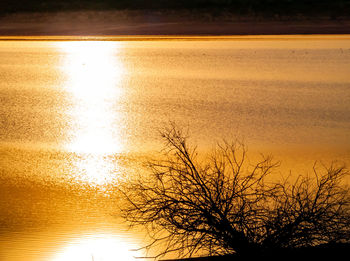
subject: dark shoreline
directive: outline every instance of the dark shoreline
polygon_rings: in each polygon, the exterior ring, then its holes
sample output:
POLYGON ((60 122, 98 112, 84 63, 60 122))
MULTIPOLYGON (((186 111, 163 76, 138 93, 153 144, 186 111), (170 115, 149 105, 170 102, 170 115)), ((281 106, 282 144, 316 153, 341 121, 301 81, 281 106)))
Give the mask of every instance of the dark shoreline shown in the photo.
POLYGON ((293 35, 298 34, 302 35, 309 34, 350 34, 350 19, 345 19, 331 20, 327 18, 297 19, 286 20, 260 19, 245 17, 218 17, 214 18, 210 16, 192 16, 188 14, 177 13, 173 14, 133 12, 115 11, 73 11, 69 12, 47 13, 23 13, 7 15, 0 18, 0 36, 113 36, 117 35, 122 36, 136 36, 138 35, 149 36, 165 35, 172 36, 180 35, 185 36, 195 35, 202 36, 248 35, 293 35))
POLYGON ((345 256, 347 256, 350 250, 350 243, 330 243, 326 244, 312 247, 303 247, 292 249, 275 249, 271 251, 261 253, 261 254, 256 253, 252 253, 248 256, 232 255, 216 256, 206 257, 200 257, 177 259, 161 259, 161 261, 224 261, 247 260, 258 260, 262 258, 268 260, 294 260, 298 259, 303 260, 311 259, 320 260, 331 260, 335 258, 342 258, 345 256))

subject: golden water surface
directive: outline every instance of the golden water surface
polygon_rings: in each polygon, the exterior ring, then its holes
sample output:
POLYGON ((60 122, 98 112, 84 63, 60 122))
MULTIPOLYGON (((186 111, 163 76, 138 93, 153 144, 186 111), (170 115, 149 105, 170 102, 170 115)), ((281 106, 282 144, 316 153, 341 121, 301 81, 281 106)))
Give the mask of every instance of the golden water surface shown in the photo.
POLYGON ((119 181, 138 171, 143 158, 161 149, 158 130, 172 121, 188 128, 194 143, 198 144, 201 151, 207 151, 221 138, 231 139, 237 137, 244 140, 252 154, 261 152, 273 155, 282 162, 281 171, 306 171, 317 160, 327 163, 335 160, 350 163, 350 36, 270 36, 266 37, 179 38, 129 39, 71 39, 67 42, 60 39, 2 39, 0 45, 0 260, 132 260, 145 253, 135 250, 146 243, 145 232, 141 230, 129 230, 118 214, 118 197, 114 193, 119 181))

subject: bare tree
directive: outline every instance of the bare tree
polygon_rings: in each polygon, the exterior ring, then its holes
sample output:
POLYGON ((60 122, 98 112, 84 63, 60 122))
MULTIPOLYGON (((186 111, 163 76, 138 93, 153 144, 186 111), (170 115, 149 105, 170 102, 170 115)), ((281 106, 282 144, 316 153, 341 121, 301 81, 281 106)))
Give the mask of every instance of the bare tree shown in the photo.
POLYGON ((176 127, 172 126, 161 133, 166 145, 161 159, 148 162, 147 167, 150 173, 144 173, 137 178, 124 184, 121 190, 128 202, 122 209, 122 215, 132 226, 139 225, 145 226, 153 240, 146 248, 153 247, 160 243, 165 244, 156 257, 175 251, 181 256, 191 256, 200 251, 209 255, 256 252, 275 248, 308 246, 331 242, 349 242, 350 219, 349 204, 349 192, 346 186, 341 185, 342 178, 348 173, 344 167, 332 167, 324 169, 325 173, 320 175, 314 167, 315 177, 299 177, 293 184, 287 180, 280 182, 267 182, 266 178, 279 164, 272 161, 271 157, 264 157, 254 165, 248 164, 245 146, 239 142, 219 144, 208 158, 200 160, 195 147, 191 147, 186 136, 176 127))

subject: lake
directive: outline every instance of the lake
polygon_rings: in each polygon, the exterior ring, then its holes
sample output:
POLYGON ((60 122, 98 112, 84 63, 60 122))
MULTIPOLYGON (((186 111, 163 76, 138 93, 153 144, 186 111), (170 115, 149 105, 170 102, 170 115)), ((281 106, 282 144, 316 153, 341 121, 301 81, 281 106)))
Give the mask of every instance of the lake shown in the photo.
POLYGON ((0 44, 0 261, 41 260, 132 260, 145 253, 135 250, 147 242, 143 229, 130 230, 118 214, 118 198, 115 191, 119 181, 139 171, 144 158, 154 154, 163 147, 158 131, 172 122, 187 129, 193 142, 201 152, 207 152, 220 140, 237 138, 245 142, 253 158, 260 153, 271 154, 281 162, 281 172, 309 173, 316 160, 328 165, 334 160, 350 164, 350 36, 339 35, 319 36, 192 37, 134 38, 76 38, 67 40, 52 38, 1 38, 0 44))

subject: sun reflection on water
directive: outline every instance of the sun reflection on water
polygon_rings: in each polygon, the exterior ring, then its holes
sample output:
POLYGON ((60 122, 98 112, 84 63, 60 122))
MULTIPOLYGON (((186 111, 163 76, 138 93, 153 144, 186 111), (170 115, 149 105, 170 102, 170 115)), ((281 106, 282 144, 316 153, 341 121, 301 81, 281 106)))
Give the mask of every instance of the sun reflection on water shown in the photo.
POLYGON ((112 177, 113 165, 108 156, 121 152, 123 149, 123 138, 121 132, 121 122, 122 116, 118 107, 120 100, 123 96, 122 80, 123 72, 123 66, 119 58, 120 47, 118 43, 114 42, 84 42, 64 42, 58 43, 59 47, 64 54, 63 69, 67 77, 65 84, 65 90, 71 95, 73 103, 71 114, 72 118, 70 140, 66 145, 66 149, 84 156, 76 164, 82 179, 93 183, 102 184, 108 181, 112 177))
POLYGON ((59 253, 54 257, 52 261, 78 261, 76 260, 85 261, 114 261, 118 260, 127 261, 131 261, 136 260, 135 255, 131 250, 132 247, 121 239, 116 236, 101 234, 97 235, 83 237, 74 241, 69 244, 59 253))

